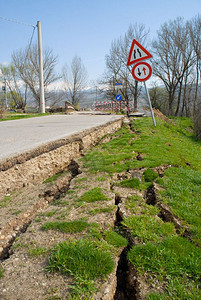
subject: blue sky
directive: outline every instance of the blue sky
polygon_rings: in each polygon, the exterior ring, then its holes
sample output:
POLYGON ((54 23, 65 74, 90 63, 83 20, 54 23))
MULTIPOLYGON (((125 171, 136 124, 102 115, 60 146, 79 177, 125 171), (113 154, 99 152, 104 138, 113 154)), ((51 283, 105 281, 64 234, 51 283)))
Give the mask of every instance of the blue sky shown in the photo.
MULTIPOLYGON (((125 34, 130 24, 143 23, 150 32, 150 38, 156 37, 156 32, 165 21, 173 20, 178 17, 184 17, 185 20, 189 20, 201 12, 201 0, 114 0, 15 0, 0 0, 0 5, 1 9, 0 14, 1 17, 11 19, 30 24, 36 25, 37 21, 41 21, 42 28, 43 48, 48 47, 52 49, 55 55, 58 55, 58 61, 57 72, 60 72, 65 63, 70 64, 72 58, 76 55, 80 56, 88 72, 89 80, 96 80, 104 72, 105 66, 105 55, 109 53, 112 40, 120 36, 125 34)), ((11 55, 13 51, 26 47, 31 37, 32 31, 32 27, 10 22, 0 19, 1 38, 0 49, 0 63, 9 63, 11 59, 11 55)), ((37 31, 35 30, 34 37, 34 41, 37 41, 37 31)))

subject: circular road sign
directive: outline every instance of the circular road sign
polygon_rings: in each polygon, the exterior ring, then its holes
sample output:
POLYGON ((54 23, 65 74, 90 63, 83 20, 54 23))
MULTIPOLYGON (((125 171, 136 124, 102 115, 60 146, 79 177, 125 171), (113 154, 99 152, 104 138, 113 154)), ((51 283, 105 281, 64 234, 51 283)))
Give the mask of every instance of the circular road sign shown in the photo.
POLYGON ((122 99, 122 97, 119 93, 117 96, 116 94, 116 99, 117 101, 121 101, 122 99))
POLYGON ((144 62, 140 62, 136 64, 135 64, 132 70, 132 74, 135 80, 136 79, 138 81, 145 81, 149 79, 151 77, 152 73, 152 69, 150 65, 148 63, 144 62))

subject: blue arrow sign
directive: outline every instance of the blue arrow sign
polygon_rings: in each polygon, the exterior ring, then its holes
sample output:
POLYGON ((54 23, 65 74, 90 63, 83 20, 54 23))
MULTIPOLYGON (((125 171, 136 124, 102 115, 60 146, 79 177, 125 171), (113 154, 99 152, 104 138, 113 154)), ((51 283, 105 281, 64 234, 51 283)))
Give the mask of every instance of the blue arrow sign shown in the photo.
POLYGON ((118 94, 117 96, 116 94, 116 99, 117 101, 121 101, 122 100, 122 96, 118 94))

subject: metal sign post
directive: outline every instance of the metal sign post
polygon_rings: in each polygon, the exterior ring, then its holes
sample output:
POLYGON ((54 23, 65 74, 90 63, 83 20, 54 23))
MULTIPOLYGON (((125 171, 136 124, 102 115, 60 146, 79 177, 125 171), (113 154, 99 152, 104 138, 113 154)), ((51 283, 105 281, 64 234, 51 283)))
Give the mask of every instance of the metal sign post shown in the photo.
POLYGON ((155 118, 154 115, 152 107, 150 98, 149 93, 149 92, 146 85, 146 81, 144 81, 144 85, 146 92, 149 104, 150 109, 153 122, 154 126, 156 126, 155 118))
POLYGON ((154 126, 156 126, 156 124, 153 111, 149 94, 146 84, 146 80, 147 80, 151 77, 152 73, 152 69, 150 65, 146 62, 144 62, 145 59, 152 58, 152 55, 139 43, 134 39, 131 46, 127 63, 127 66, 134 64, 134 66, 132 70, 132 75, 134 79, 140 82, 144 82, 145 89, 147 96, 151 113, 152 118, 154 126))

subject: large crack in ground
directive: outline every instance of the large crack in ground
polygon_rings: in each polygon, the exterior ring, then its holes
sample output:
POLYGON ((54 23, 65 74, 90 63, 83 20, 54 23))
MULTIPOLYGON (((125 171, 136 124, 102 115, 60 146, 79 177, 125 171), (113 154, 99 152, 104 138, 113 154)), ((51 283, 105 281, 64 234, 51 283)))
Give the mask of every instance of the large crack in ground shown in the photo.
MULTIPOLYGON (((65 172, 69 171, 69 173, 65 176, 56 184, 45 190, 42 195, 39 195, 40 201, 33 206, 26 214, 26 217, 24 217, 24 214, 15 219, 11 220, 11 222, 1 231, 0 235, 1 239, 0 256, 0 260, 8 259, 12 253, 12 250, 10 253, 10 249, 15 241, 21 234, 26 232, 27 228, 29 227, 36 215, 40 210, 45 208, 50 203, 61 198, 68 190, 71 182, 77 175, 81 173, 78 163, 73 159, 66 170, 60 171, 60 175, 65 172)), ((59 174, 54 174, 57 175, 59 174)))
MULTIPOLYGON (((23 267, 23 274, 27 274, 31 268, 34 275, 36 272, 36 265, 34 268, 29 260, 31 259, 26 258, 27 262, 26 264, 30 265, 28 270, 23 266, 23 262, 26 256, 26 252, 23 247, 31 248, 42 233, 37 230, 36 234, 34 234, 36 226, 38 229, 38 223, 36 223, 36 213, 32 220, 29 224, 24 225, 24 235, 19 235, 23 232, 19 232, 18 239, 15 243, 14 238, 5 249, 3 259, 6 272, 5 277, 9 275, 9 279, 2 283, 2 288, 3 294, 0 293, 0 296, 4 299, 4 294, 9 293, 5 297, 9 297, 10 300, 14 300, 14 292, 12 289, 11 281, 15 283, 16 292, 19 293, 18 299, 22 299, 23 292, 21 289, 23 286, 25 289, 25 282, 21 283, 21 288, 19 285, 18 281, 15 277, 16 273, 19 278, 22 276, 21 269, 23 267), (19 240, 21 245, 19 249, 15 247, 19 244, 19 240), (26 246, 28 242, 31 246, 26 246), (17 262, 21 259, 21 264, 17 262), (13 242, 14 246, 12 247, 13 242)), ((44 191, 42 197, 48 205, 41 211, 46 216, 47 207, 49 207, 49 211, 52 211, 51 205, 52 205, 60 199, 64 202, 63 197, 67 191, 72 192, 76 189, 77 182, 81 182, 86 179, 86 174, 81 174, 79 166, 76 161, 72 161, 69 167, 71 174, 71 179, 68 184, 62 185, 57 183, 52 185, 49 189, 44 191), (76 176, 79 176, 78 181, 76 181, 76 176)), ((96 299, 112 299, 116 286, 115 274, 111 275, 103 287, 101 295, 96 299), (109 289, 109 295, 107 294, 109 289)), ((82 215, 85 204, 74 208, 72 207, 68 218, 78 218, 82 215)), ((101 214, 99 219, 104 229, 105 228, 115 223, 115 213, 112 218, 112 214, 110 220, 102 215, 101 214)), ((41 274, 33 277, 29 274, 30 285, 35 285, 34 280, 40 281, 40 277, 44 279, 41 274)), ((47 276, 44 285, 50 285, 50 283, 55 284, 54 278, 47 276), (48 283, 46 282, 48 278, 48 283)), ((40 242, 46 243, 46 244, 54 242, 55 238, 51 239, 51 237, 46 237, 47 241, 45 242, 40 236, 40 242)), ((30 295, 30 287, 27 287, 27 299, 34 299, 38 296, 30 295)), ((61 293, 64 293, 63 299, 68 299, 68 292, 65 296, 65 294, 61 287, 61 293)), ((92 177, 91 185, 94 186, 94 178, 92 177)), ((95 216, 94 220, 98 221, 95 216)), ((60 277, 61 283, 63 282, 60 277)), ((103 185, 101 182, 99 185, 103 185)), ((111 201, 115 202, 115 199, 111 201)), ((103 202, 103 207, 105 206, 103 202)), ((38 288, 38 293, 40 289, 38 288)), ((91 208, 92 211, 93 206, 91 208)))
MULTIPOLYGON (((1 261, 5 269, 5 273, 3 278, 1 281, 0 298, 12 300, 17 299, 24 299, 24 293, 26 290, 26 299, 35 299, 39 297, 30 292, 30 288, 31 285, 35 286, 41 279, 44 280, 42 273, 39 273, 29 260, 26 253, 26 247, 29 251, 36 242, 32 236, 34 235, 36 241, 41 233, 37 236, 33 234, 37 217, 37 215, 41 213, 45 215, 48 208, 50 209, 51 204, 63 198, 68 190, 73 190, 74 189, 71 185, 72 181, 75 181, 76 176, 80 175, 81 173, 78 163, 73 158, 68 166, 64 165, 64 169, 60 169, 55 175, 67 174, 58 179, 55 184, 47 186, 47 188, 41 187, 41 191, 38 192, 38 202, 36 202, 22 212, 16 212, 17 216, 16 218, 12 219, 12 215, 9 222, 1 227, 0 236, 0 241, 1 261), (21 282, 21 278, 25 276, 26 273, 27 279, 25 282, 21 282), (28 268, 22 263, 25 259, 28 268), (18 244, 21 245, 18 251, 18 244), (21 273, 22 267, 24 270, 22 274, 21 273), (33 275, 30 274, 31 268, 33 275)), ((96 299, 112 299, 116 286, 115 274, 111 274, 107 282, 103 285, 101 296, 96 299), (110 291, 108 296, 108 286, 110 291)), ((99 219, 104 229, 105 228, 115 223, 114 216, 110 215, 110 219, 101 217, 99 219)), ((79 216, 82 212, 85 206, 84 204, 80 207, 73 207, 69 216, 70 218, 75 215, 79 216)), ((55 279, 51 276, 47 276, 45 281, 49 281, 43 284, 50 286, 55 284, 55 279)), ((58 285, 61 287, 61 295, 63 292, 63 299, 67 299, 68 291, 66 295, 63 290, 63 279, 60 278, 61 284, 58 285)), ((37 288, 36 294, 44 293, 44 289, 37 288)), ((33 186, 28 186, 25 190, 29 193, 33 186)), ((48 243, 48 240, 46 244, 54 242, 55 238, 51 239, 51 236, 48 243)), ((84 143, 89 144, 85 138, 84 143)), ((81 153, 83 148, 79 146, 81 153)), ((18 171, 19 167, 13 167, 18 171)), ((5 197, 11 197, 9 193, 5 197)), ((93 182, 90 183, 94 186, 93 182)), ((40 243, 42 237, 40 237, 40 243)))
MULTIPOLYGON (((38 241, 38 235, 41 234, 41 239, 44 238, 46 244, 53 244, 65 238, 73 238, 69 236, 60 236, 55 234, 51 237, 45 236, 43 232, 37 231, 39 227, 36 220, 36 215, 41 212, 47 218, 48 213, 52 213, 53 209, 50 206, 54 204, 57 200, 65 198, 68 191, 74 193, 78 190, 77 184, 81 188, 88 190, 94 184, 97 178, 92 176, 92 182, 88 182, 88 174, 81 173, 81 168, 74 158, 67 166, 56 174, 66 174, 54 184, 49 186, 40 193, 40 203, 33 205, 33 209, 27 213, 25 218, 23 212, 21 223, 11 222, 7 228, 14 232, 9 231, 7 240, 2 229, 1 230, 0 237, 4 236, 4 239, 0 238, 5 243, 1 250, 1 258, 5 261, 8 271, 5 278, 12 277, 13 285, 18 275, 23 273, 21 269, 27 258, 27 253, 23 250, 15 250, 12 245, 17 245, 17 238, 21 237, 21 244, 25 246, 28 240, 31 245, 38 241), (87 183, 85 187, 82 186, 87 177, 87 183), (6 263, 13 255, 11 262, 6 263), (21 264, 17 262, 20 258, 21 264), (76 182, 76 177, 80 180, 76 182), (23 238, 22 232, 25 234, 23 238)), ((138 191, 122 189, 122 192, 117 192, 115 185, 109 182, 108 191, 115 196, 111 202, 116 205, 114 214, 101 214, 93 218, 105 229, 108 225, 115 228, 115 230, 128 240, 128 246, 123 249, 116 261, 116 270, 104 284, 100 293, 93 299, 104 300, 129 300, 142 299, 141 294, 141 285, 139 281, 138 275, 132 264, 128 260, 127 255, 130 248, 135 246, 135 241, 127 227, 121 225, 127 213, 124 204, 126 198, 132 193, 137 195, 138 191)), ((37 273, 35 268, 30 264, 27 268, 24 273, 30 275, 28 268, 33 268, 34 276, 30 278, 30 284, 35 285, 35 282, 41 280, 41 286, 37 286, 40 291, 45 290, 48 295, 49 292, 46 286, 53 286, 55 290, 50 296, 55 297, 64 297, 62 299, 68 299, 68 291, 65 280, 62 276, 54 278, 46 274, 44 276, 44 270, 37 273), (54 287, 57 281, 60 280, 59 286, 54 287)), ((174 216, 168 206, 157 200, 157 186, 154 184, 145 191, 144 196, 145 202, 150 205, 157 206, 160 210, 159 217, 165 222, 173 222, 178 232, 184 228, 180 221, 174 216)), ((92 206, 88 208, 84 202, 80 205, 76 206, 69 204, 70 210, 67 216, 69 219, 84 218, 91 212, 98 208, 92 206)), ((121 174, 114 174, 114 178, 118 181, 128 178, 141 178, 144 169, 137 169, 135 170, 128 170, 121 174)), ((16 299, 14 289, 12 292, 12 284, 5 281, 2 285, 4 293, 0 294, 0 298, 12 300, 16 299), (9 297, 4 296, 8 292, 9 297)), ((44 269, 47 263, 45 260, 38 261, 33 259, 34 264, 44 269)), ((163 175, 163 170, 171 166, 158 167, 158 173, 161 178, 163 175)), ((35 299, 39 296, 33 294, 28 296, 27 299, 35 299)), ((190 239, 186 228, 183 235, 190 239)), ((24 299, 22 290, 20 295, 17 299, 24 299)), ((15 221, 20 221, 21 215, 19 214, 15 221)), ((135 158, 141 160, 142 156, 140 154, 135 158)), ((21 282, 22 288, 26 288, 25 284, 21 282)), ((39 240, 43 246, 44 241, 39 240)), ((31 293, 30 287, 26 289, 31 293)), ((21 285, 16 282, 16 287, 21 285)), ((68 285, 72 284, 69 279, 68 285)), ((69 192, 69 203, 71 198, 69 192)), ((101 182, 98 186, 102 187, 101 182)), ((80 196, 79 191, 77 197, 80 196)))
MULTIPOLYGON (((120 231, 129 241, 129 245, 123 249, 118 260, 118 263, 116 271, 116 286, 111 295, 109 299, 120 300, 127 300, 136 299, 136 286, 137 284, 135 271, 133 267, 129 262, 127 258, 127 253, 133 244, 131 237, 128 232, 123 230, 121 223, 123 219, 123 215, 120 207, 121 201, 121 197, 117 194, 114 199, 115 204, 117 208, 113 224, 115 224, 116 230, 120 231)), ((59 173, 61 174, 70 171, 70 175, 66 175, 67 181, 64 176, 61 180, 44 191, 40 196, 41 200, 43 200, 48 206, 64 196, 66 192, 70 189, 72 190, 71 183, 76 177, 81 174, 80 165, 74 160, 72 160, 68 168, 59 173)), ((7 244, 4 248, 2 252, 1 259, 6 260, 16 253, 12 247, 17 237, 19 238, 22 233, 26 233, 33 221, 39 211, 41 211, 41 206, 39 206, 29 221, 24 223, 20 228, 18 225, 18 231, 15 236, 10 239, 7 244)), ((108 299, 103 297, 104 298, 96 298, 99 299, 108 299)), ((47 208, 43 207, 43 211, 47 208)), ((108 288, 106 286, 106 291, 108 288)), ((112 194, 113 192, 111 188, 112 194)))
POLYGON ((159 208, 159 212, 158 217, 162 219, 163 222, 170 222, 174 224, 177 234, 180 235, 188 240, 192 243, 199 247, 199 245, 192 240, 192 236, 189 228, 186 227, 178 217, 176 217, 167 204, 163 203, 159 200, 157 198, 157 190, 155 182, 153 185, 146 190, 145 195, 145 199, 147 204, 150 205, 155 206, 159 208))
POLYGON ((139 299, 137 295, 137 289, 138 291, 136 272, 134 268, 127 258, 128 250, 129 252, 130 248, 134 246, 134 241, 130 233, 122 224, 122 222, 124 218, 123 211, 122 213, 120 204, 122 203, 121 195, 117 194, 115 196, 115 204, 117 207, 115 225, 115 230, 119 233, 125 238, 126 238, 128 242, 128 246, 124 248, 119 258, 119 260, 116 273, 117 279, 117 285, 114 297, 113 299, 116 300, 132 300, 139 299))
MULTIPOLYGON (((134 268, 127 258, 127 254, 131 247, 135 246, 135 241, 130 232, 125 226, 122 226, 122 222, 125 216, 124 207, 125 196, 123 191, 123 198, 119 193, 115 193, 114 185, 110 185, 110 189, 113 194, 115 194, 114 201, 116 208, 115 219, 112 221, 115 226, 115 230, 128 240, 128 246, 123 249, 119 257, 116 272, 113 276, 116 277, 116 282, 115 287, 111 288, 110 297, 103 296, 99 296, 95 299, 130 300, 141 299, 141 288, 138 276, 134 268)), ((75 186, 71 186, 71 182, 76 179, 77 176, 82 175, 79 179, 81 183, 86 174, 81 174, 80 165, 73 159, 68 169, 70 172, 67 177, 67 182, 64 178, 60 182, 53 185, 42 194, 42 197, 48 205, 63 197, 68 190, 73 190, 75 186)), ((152 205, 159 205, 160 209, 159 217, 161 217, 164 222, 175 221, 175 227, 180 226, 177 219, 173 215, 170 210, 163 206, 163 204, 157 202, 157 190, 154 184, 145 192, 145 199, 147 204, 152 205)), ((2 257, 4 260, 10 258, 11 253, 15 258, 15 253, 12 246, 17 236, 26 232, 30 225, 32 225, 32 221, 36 214, 35 214, 29 222, 24 224, 14 238, 12 237, 8 246, 4 249, 2 257)), ((110 279, 111 281, 105 287, 101 295, 105 295, 105 291, 108 291, 108 288, 115 279, 110 279)), ((72 213, 78 210, 81 212, 82 207, 77 207, 72 213)), ((126 176, 120 175, 117 177, 121 180, 126 176)), ((137 173, 134 169, 133 172, 129 171, 131 173, 137 173)), ((66 168, 63 172, 67 172, 66 168)), ((13 300, 15 298, 9 298, 13 300)))

